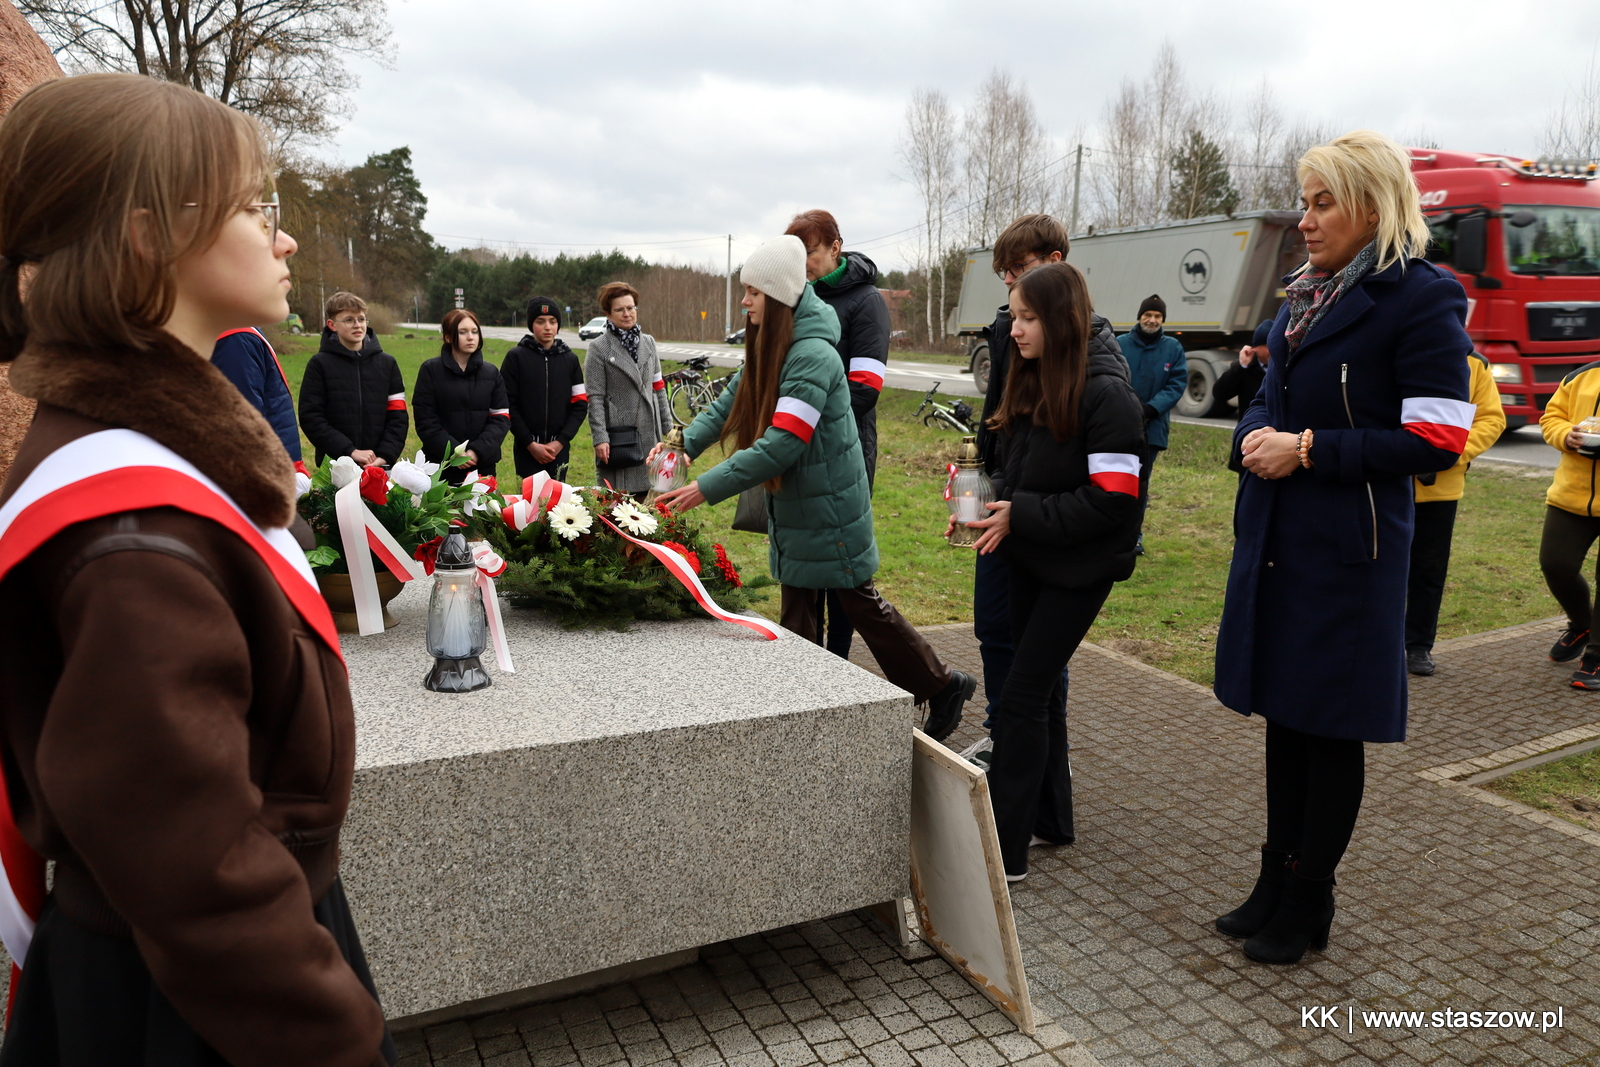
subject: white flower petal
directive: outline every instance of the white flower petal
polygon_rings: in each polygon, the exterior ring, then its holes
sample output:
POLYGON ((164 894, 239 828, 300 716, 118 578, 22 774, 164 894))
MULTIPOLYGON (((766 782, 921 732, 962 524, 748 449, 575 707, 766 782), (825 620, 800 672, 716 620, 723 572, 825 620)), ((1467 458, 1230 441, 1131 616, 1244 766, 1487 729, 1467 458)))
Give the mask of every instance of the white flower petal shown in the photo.
POLYGON ((331 462, 330 467, 330 475, 335 489, 339 489, 359 479, 361 472, 361 467, 354 459, 348 456, 341 456, 331 462))

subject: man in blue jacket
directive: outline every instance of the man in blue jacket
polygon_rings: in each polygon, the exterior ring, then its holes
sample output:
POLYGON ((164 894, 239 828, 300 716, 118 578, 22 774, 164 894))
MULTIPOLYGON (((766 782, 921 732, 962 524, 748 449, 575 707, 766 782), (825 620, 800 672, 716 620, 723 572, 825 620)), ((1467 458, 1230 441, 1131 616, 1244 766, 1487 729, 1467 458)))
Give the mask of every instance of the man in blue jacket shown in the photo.
MULTIPOLYGON (((1129 366, 1132 386, 1142 403, 1146 426, 1147 444, 1142 462, 1140 484, 1141 506, 1147 507, 1151 469, 1159 452, 1167 449, 1170 426, 1170 412, 1187 387, 1187 366, 1184 351, 1177 340, 1164 334, 1166 304, 1157 294, 1144 299, 1139 308, 1137 327, 1116 339, 1129 366)), ((1142 532, 1136 552, 1143 554, 1142 532)))

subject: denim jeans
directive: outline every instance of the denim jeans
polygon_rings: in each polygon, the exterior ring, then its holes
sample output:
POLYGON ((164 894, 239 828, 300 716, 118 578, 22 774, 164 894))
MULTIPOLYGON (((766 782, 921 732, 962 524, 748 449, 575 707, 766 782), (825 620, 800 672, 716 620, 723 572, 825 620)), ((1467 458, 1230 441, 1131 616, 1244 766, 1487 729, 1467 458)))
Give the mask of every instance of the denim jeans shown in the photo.
MULTIPOLYGON (((1010 565, 998 551, 976 557, 974 585, 974 634, 979 643, 986 699, 984 731, 992 735, 996 711, 1015 655, 1009 604, 1010 565)), ((1053 705, 1052 710, 1064 717, 1068 682, 1068 668, 1062 667, 1059 704, 1053 705)))

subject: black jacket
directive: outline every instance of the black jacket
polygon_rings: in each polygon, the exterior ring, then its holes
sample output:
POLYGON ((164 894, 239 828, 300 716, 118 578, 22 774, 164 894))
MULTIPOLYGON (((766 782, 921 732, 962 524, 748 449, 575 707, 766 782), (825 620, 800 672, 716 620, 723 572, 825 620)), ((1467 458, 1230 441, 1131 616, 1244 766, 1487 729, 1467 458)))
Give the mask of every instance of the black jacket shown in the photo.
POLYGON ((464 370, 457 364, 449 344, 444 344, 440 356, 422 363, 413 392, 418 434, 429 462, 437 462, 457 444, 463 444, 477 454, 479 475, 493 475, 500 458, 502 442, 510 426, 506 387, 498 369, 483 359, 481 351, 472 353, 464 370))
POLYGON ((302 380, 299 402, 299 425, 315 448, 315 460, 319 465, 325 456, 340 457, 361 449, 371 449, 392 466, 404 449, 409 423, 402 376, 395 358, 383 351, 374 334, 369 333, 359 354, 346 349, 331 330, 324 328, 320 350, 309 361, 302 380))
POLYGON ((1102 351, 1091 352, 1078 432, 1066 441, 1056 441, 1050 431, 1025 419, 1015 421, 999 438, 1003 470, 996 480, 997 498, 1011 501, 1010 533, 998 547, 1009 563, 1040 583, 1078 589, 1131 576, 1141 521, 1139 477, 1145 438, 1142 405, 1130 384, 1127 368, 1119 356, 1102 351))
MULTIPOLYGON (((999 308, 995 322, 985 330, 991 361, 989 384, 983 405, 977 441, 987 471, 994 476, 1000 469, 1001 461, 998 437, 986 428, 987 422, 998 408, 1004 391, 1009 357, 1011 321, 1008 304, 999 308)), ((1124 379, 1131 381, 1128 365, 1109 321, 1097 314, 1091 314, 1091 335, 1088 348, 1092 374, 1093 358, 1097 355, 1111 356, 1121 366, 1124 379)))
POLYGON ((556 338, 549 349, 541 349, 532 335, 525 335, 505 357, 500 368, 510 412, 510 426, 514 444, 514 455, 520 475, 526 458, 529 471, 538 466, 527 452, 529 443, 557 441, 565 448, 578 433, 587 415, 588 403, 582 364, 565 342, 556 338))
POLYGON ((829 285, 818 282, 813 286, 816 294, 836 312, 840 324, 841 338, 836 347, 845 366, 854 414, 870 479, 874 475, 877 455, 876 406, 880 396, 890 341, 890 320, 886 304, 876 287, 878 272, 872 260, 859 252, 845 252, 845 273, 836 283, 829 285))

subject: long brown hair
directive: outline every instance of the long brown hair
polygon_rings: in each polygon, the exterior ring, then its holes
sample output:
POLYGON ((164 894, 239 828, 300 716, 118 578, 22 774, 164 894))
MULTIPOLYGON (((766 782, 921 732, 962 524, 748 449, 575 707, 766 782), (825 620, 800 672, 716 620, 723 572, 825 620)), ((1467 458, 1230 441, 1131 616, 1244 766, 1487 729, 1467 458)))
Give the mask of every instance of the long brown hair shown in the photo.
POLYGON ((1043 325, 1043 350, 1037 359, 1025 359, 1012 354, 1001 404, 987 424, 991 429, 1004 430, 1016 419, 1029 416, 1035 424, 1047 427, 1057 441, 1064 441, 1078 432, 1081 401, 1086 387, 1091 304, 1084 275, 1075 267, 1062 261, 1033 269, 1016 281, 1010 293, 1014 305, 1018 297, 1043 325))
POLYGON ((241 205, 261 199, 269 174, 263 141, 254 120, 185 86, 132 74, 103 73, 40 83, 20 98, 0 127, 0 362, 16 358, 31 335, 41 341, 144 350, 152 344, 171 313, 177 296, 174 264, 185 255, 208 248, 241 205))
MULTIPOLYGON (((794 329, 794 310, 771 296, 765 296, 761 324, 748 324, 745 333, 745 358, 738 388, 730 413, 723 426, 719 442, 725 446, 731 437, 736 451, 750 447, 771 425, 776 406, 783 365, 792 342, 794 329)), ((769 489, 777 489, 782 479, 776 478, 767 483, 769 489)))

